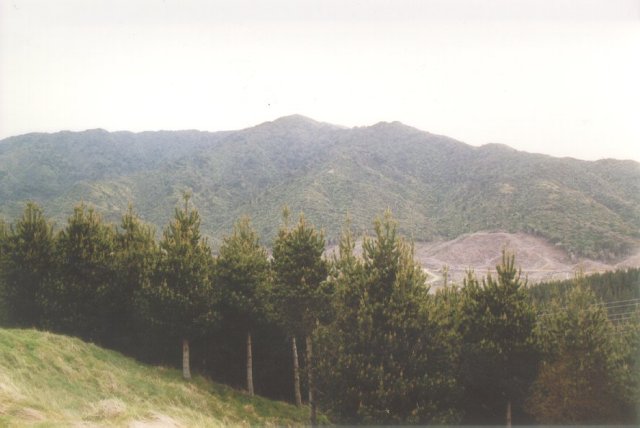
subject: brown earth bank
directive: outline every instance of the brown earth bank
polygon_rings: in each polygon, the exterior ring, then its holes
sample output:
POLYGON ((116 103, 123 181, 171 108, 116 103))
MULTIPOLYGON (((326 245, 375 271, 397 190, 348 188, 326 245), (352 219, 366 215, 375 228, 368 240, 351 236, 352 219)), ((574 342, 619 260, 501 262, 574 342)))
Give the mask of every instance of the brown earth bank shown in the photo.
MULTIPOLYGON (((473 270, 477 276, 484 276, 489 272, 495 273, 495 266, 500 263, 503 249, 515 254, 517 266, 521 267, 523 276, 527 278, 530 284, 552 280, 560 280, 572 278, 579 269, 588 274, 628 267, 640 267, 640 247, 633 254, 615 263, 586 259, 572 259, 563 249, 553 245, 542 238, 523 233, 489 232, 479 232, 464 235, 449 241, 415 242, 415 257, 421 264, 429 275, 429 283, 434 290, 443 284, 443 267, 447 265, 449 282, 461 284, 464 277, 469 269, 473 270)), ((328 253, 335 252, 335 247, 329 247, 328 253)), ((355 251, 361 251, 360 241, 355 251)))
POLYGON ((483 276, 490 272, 495 272, 495 266, 500 263, 503 248, 515 255, 517 264, 530 283, 571 278, 581 269, 586 275, 626 267, 640 267, 640 249, 630 256, 615 263, 610 263, 587 259, 571 259, 565 251, 541 238, 523 233, 489 232, 478 232, 461 236, 453 240, 440 242, 416 242, 415 247, 416 258, 431 275, 430 282, 435 286, 442 285, 443 266, 448 266, 450 282, 461 283, 467 271, 471 269, 479 276, 483 276))

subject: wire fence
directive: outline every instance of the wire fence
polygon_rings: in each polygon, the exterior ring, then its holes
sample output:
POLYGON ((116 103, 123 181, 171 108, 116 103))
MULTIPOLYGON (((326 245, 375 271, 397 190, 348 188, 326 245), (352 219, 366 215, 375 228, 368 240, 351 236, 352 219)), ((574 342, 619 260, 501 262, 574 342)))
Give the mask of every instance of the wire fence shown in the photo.
MULTIPOLYGON (((616 331, 622 330, 620 328, 620 324, 626 324, 635 319, 640 319, 640 298, 634 298, 632 299, 595 303, 591 306, 603 307, 607 312, 608 319, 614 323, 618 327, 616 331)), ((553 315, 564 311, 568 309, 567 305, 552 310, 548 310, 538 313, 539 319, 553 315)))

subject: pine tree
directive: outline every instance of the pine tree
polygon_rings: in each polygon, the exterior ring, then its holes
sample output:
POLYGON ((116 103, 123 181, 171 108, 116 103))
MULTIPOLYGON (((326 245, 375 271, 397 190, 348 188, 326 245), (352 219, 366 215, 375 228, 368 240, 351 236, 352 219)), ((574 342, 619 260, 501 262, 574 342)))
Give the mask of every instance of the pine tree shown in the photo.
POLYGON ((159 257, 158 247, 154 237, 155 233, 152 227, 143 223, 130 205, 123 216, 115 238, 115 283, 108 303, 110 307, 110 323, 113 334, 111 340, 115 346, 123 346, 133 350, 133 341, 140 343, 140 337, 134 337, 140 330, 142 314, 139 313, 142 288, 149 287, 153 274, 156 270, 159 257))
POLYGON ((388 212, 374 223, 375 237, 364 237, 362 259, 355 258, 353 238, 346 230, 340 242, 340 256, 334 262, 330 280, 336 287, 335 321, 318 333, 323 357, 320 365, 324 405, 344 423, 421 424, 455 422, 457 415, 447 401, 452 392, 451 351, 453 340, 439 324, 437 317, 429 314, 431 307, 425 273, 414 259, 413 247, 397 236, 397 225, 388 212))
POLYGON ((47 287, 51 286, 51 273, 54 267, 54 241, 52 227, 45 217, 40 207, 30 201, 26 206, 22 216, 12 228, 2 227, 0 231, 0 273, 0 282, 4 284, 4 302, 8 311, 8 319, 16 325, 23 326, 41 327, 44 307, 46 303, 47 287))
POLYGON ((617 327, 608 319, 606 309, 584 283, 584 279, 578 276, 572 288, 564 298, 559 298, 546 305, 536 327, 536 335, 543 351, 543 362, 528 401, 528 407, 539 422, 546 424, 632 424, 637 421, 636 406, 638 402, 637 366, 633 362, 639 356, 637 323, 631 323, 617 327), (636 341, 631 341, 634 334, 636 341))
POLYGON ((497 424, 506 421, 510 425, 512 413, 520 415, 525 395, 535 377, 539 356, 533 334, 535 323, 535 315, 533 307, 529 304, 525 290, 526 282, 521 280, 520 271, 515 268, 515 257, 503 251, 501 264, 496 267, 497 279, 490 275, 481 283, 470 273, 466 279, 463 289, 460 331, 462 340, 462 364, 461 377, 463 381, 465 393, 464 398, 467 422, 497 424))
POLYGON ((260 321, 264 319, 264 309, 263 304, 258 295, 259 291, 267 281, 269 266, 266 250, 260 245, 258 236, 251 226, 249 218, 244 217, 235 224, 232 235, 224 238, 215 265, 215 282, 221 296, 221 313, 224 324, 231 328, 234 334, 244 334, 246 338, 246 371, 247 389, 250 395, 254 395, 253 372, 252 332, 260 321))
POLYGON ((58 284, 52 294, 52 326, 70 334, 78 335, 86 340, 103 341, 107 335, 110 327, 109 310, 116 275, 114 253, 115 246, 114 229, 102 222, 100 215, 82 203, 74 208, 73 214, 69 217, 67 225, 58 235, 56 248, 58 268, 57 275, 58 284))
POLYGON ((190 360, 190 341, 200 337, 214 324, 217 318, 212 280, 212 268, 213 260, 210 248, 200 234, 200 217, 197 210, 189 206, 190 194, 184 194, 184 207, 180 209, 176 208, 174 218, 164 231, 160 246, 160 257, 157 270, 151 285, 143 289, 145 304, 145 311, 150 322, 160 327, 171 337, 182 341, 182 356, 183 378, 191 379, 190 360))
POLYGON ((280 230, 273 246, 273 284, 270 293, 277 318, 291 338, 294 357, 294 385, 297 405, 301 404, 299 382, 296 338, 304 337, 306 342, 309 401, 311 409, 311 423, 315 424, 316 405, 315 400, 315 388, 313 380, 313 358, 311 336, 319 321, 323 320, 330 308, 331 289, 326 287, 327 264, 323 257, 325 242, 323 234, 317 231, 301 215, 295 228, 290 229, 285 225, 280 230))

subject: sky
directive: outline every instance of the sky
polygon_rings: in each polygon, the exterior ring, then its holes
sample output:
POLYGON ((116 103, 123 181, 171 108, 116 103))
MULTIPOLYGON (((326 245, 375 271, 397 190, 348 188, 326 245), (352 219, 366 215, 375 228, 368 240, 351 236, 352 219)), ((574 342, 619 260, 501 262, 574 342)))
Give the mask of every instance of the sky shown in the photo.
POLYGON ((0 0, 0 138, 26 133, 99 128, 110 130, 198 129, 212 131, 245 128, 289 114, 301 114, 317 120, 352 127, 396 120, 423 130, 456 138, 469 144, 501 143, 524 151, 591 160, 608 157, 640 161, 640 0, 112 0, 0 0))

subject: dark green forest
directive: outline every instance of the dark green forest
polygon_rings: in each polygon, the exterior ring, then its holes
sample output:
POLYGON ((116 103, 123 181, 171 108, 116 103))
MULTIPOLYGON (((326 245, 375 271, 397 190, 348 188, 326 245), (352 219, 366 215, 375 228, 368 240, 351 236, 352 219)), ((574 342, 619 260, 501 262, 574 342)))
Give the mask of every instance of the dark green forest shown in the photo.
MULTIPOLYGON (((621 306, 620 301, 629 302, 640 300, 640 268, 617 269, 619 270, 592 274, 587 277, 577 272, 577 280, 592 291, 595 295, 605 303, 611 306, 621 306)), ((539 283, 529 289, 532 297, 536 302, 541 303, 548 301, 557 296, 566 295, 575 285, 576 279, 572 280, 545 282, 539 283)))
POLYGON ((76 204, 63 227, 55 228, 40 206, 30 202, 12 223, 0 222, 0 318, 4 326, 30 327, 71 335, 106 346, 148 363, 181 366, 186 382, 194 371, 248 392, 309 406, 310 423, 327 420, 337 424, 636 424, 640 400, 640 335, 638 269, 630 269, 562 282, 530 286, 517 267, 516 255, 505 252, 494 273, 480 278, 470 271, 462 284, 449 284, 431 294, 422 267, 415 261, 412 242, 405 238, 389 210, 375 219, 362 240, 362 254, 356 254, 353 223, 345 221, 338 239, 339 249, 333 256, 325 255, 326 236, 303 215, 294 216, 285 208, 268 249, 248 217, 238 218, 229 234, 222 236, 216 254, 202 232, 202 217, 187 192, 159 235, 129 207, 116 225, 106 222, 94 207, 76 204))
POLYGON ((0 217, 17 218, 27 200, 38 202, 58 225, 64 225, 78 199, 96 206, 107 221, 118 222, 132 202, 141 217, 159 232, 171 219, 184 189, 190 190, 203 218, 202 233, 216 250, 224 235, 231 234, 235 220, 248 213, 257 232, 269 243, 278 235, 281 206, 288 204, 294 212, 303 211, 309 220, 325 231, 325 239, 333 245, 338 242, 344 217, 349 213, 354 231, 373 233, 371 219, 385 207, 393 209, 401 233, 417 241, 450 240, 466 233, 485 231, 523 232, 541 237, 574 256, 613 261, 630 254, 640 242, 640 166, 637 162, 608 159, 592 162, 521 152, 494 143, 476 148, 444 136, 434 135, 396 122, 349 129, 297 116, 290 116, 242 130, 211 133, 198 131, 110 132, 98 129, 81 132, 35 133, 0 140, 0 217))

